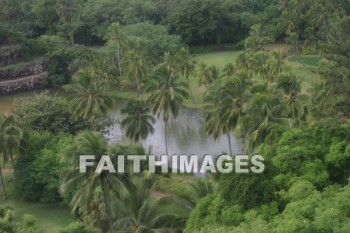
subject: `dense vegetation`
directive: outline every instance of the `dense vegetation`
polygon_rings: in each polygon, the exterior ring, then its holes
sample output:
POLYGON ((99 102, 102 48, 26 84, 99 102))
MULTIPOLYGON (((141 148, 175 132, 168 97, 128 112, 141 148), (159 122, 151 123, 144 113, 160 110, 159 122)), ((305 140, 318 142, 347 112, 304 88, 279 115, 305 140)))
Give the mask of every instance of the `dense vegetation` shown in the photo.
MULTIPOLYGON (((350 1, 332 0, 264 0, 239 1, 235 0, 180 0, 176 1, 128 0, 48 0, 12 1, 0 0, 0 43, 2 47, 17 45, 24 58, 28 60, 39 56, 47 58, 48 86, 62 89, 61 94, 44 93, 33 98, 18 99, 11 115, 0 115, 0 148, 2 163, 14 168, 14 188, 17 198, 27 201, 69 205, 77 221, 61 231, 65 233, 122 232, 138 233, 157 232, 213 233, 217 232, 350 233, 350 122, 348 118, 350 113, 350 1), (145 163, 140 174, 134 174, 128 170, 125 174, 95 173, 92 168, 85 174, 79 173, 79 155, 94 154, 97 162, 102 155, 109 154, 114 163, 118 154, 146 154, 139 141, 154 132, 153 124, 157 121, 164 121, 164 153, 168 154, 168 120, 177 117, 184 102, 200 107, 205 119, 205 131, 216 139, 227 134, 229 151, 232 156, 231 132, 242 139, 245 152, 250 155, 259 154, 264 156, 266 169, 263 174, 209 174, 204 178, 178 176, 150 174, 145 163), (215 45, 215 49, 224 50, 231 48, 242 50, 235 61, 228 61, 221 67, 201 62, 197 63, 191 53, 195 45, 215 45), (109 114, 118 96, 126 94, 129 100, 121 112, 125 118, 120 122, 128 141, 110 145, 104 136, 108 127, 115 123, 109 114), (319 76, 318 83, 305 91, 305 79, 290 66, 290 61, 306 65, 319 76), (268 45, 275 42, 283 43, 284 50, 270 49, 268 45)), ((21 220, 15 217, 12 208, 0 207, 0 232, 41 232, 32 216, 26 216, 21 220)), ((3 198, 7 198, 7 184, 0 169, 0 179, 3 198)))

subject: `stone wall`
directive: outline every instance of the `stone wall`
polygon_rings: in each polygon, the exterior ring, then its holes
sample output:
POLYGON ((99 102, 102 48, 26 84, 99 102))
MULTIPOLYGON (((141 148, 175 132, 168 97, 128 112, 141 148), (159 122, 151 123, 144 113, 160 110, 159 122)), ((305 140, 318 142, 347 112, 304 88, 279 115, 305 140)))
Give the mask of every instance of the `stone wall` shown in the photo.
POLYGON ((35 75, 43 73, 46 69, 47 61, 43 61, 45 62, 40 62, 26 65, 16 70, 7 69, 5 70, 0 70, 0 82, 3 81, 12 80, 18 78, 35 75))
POLYGON ((0 82, 0 95, 5 95, 17 93, 25 91, 41 89, 41 88, 45 88, 47 84, 47 76, 48 78, 47 71, 43 73, 39 74, 21 78, 8 81, 0 82))
POLYGON ((0 95, 5 95, 17 93, 30 90, 34 90, 44 88, 47 86, 48 73, 46 72, 47 60, 42 62, 36 63, 26 65, 16 70, 0 70, 0 95))

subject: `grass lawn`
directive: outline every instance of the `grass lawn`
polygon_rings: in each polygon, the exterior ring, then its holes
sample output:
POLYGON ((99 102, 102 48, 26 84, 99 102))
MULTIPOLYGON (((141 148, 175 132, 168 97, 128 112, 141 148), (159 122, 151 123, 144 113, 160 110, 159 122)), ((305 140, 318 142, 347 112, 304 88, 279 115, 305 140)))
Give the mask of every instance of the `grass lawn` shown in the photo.
POLYGON ((5 186, 8 197, 7 201, 3 201, 1 194, 0 206, 8 206, 14 209, 17 218, 21 218, 25 214, 30 214, 36 216, 37 225, 43 232, 52 233, 57 233, 63 228, 67 226, 74 221, 73 217, 70 213, 70 209, 66 206, 58 204, 40 203, 32 203, 23 201, 18 199, 14 197, 13 174, 11 173, 4 173, 5 182, 5 186))
MULTIPOLYGON (((300 55, 301 56, 290 57, 285 60, 287 65, 289 65, 294 73, 302 77, 303 79, 302 93, 308 93, 311 88, 319 81, 319 76, 315 72, 317 65, 320 60, 318 56, 300 55)), ((228 63, 235 63, 236 60, 241 51, 233 50, 231 51, 220 51, 194 54, 194 59, 197 63, 204 62, 210 65, 215 65, 221 69, 228 63)), ((202 103, 202 97, 205 91, 204 87, 198 87, 198 81, 195 77, 191 77, 189 81, 191 90, 193 94, 194 103, 191 98, 190 98, 185 101, 184 106, 188 108, 200 108, 202 103)), ((131 98, 136 97, 136 93, 130 90, 126 91, 121 91, 115 88, 111 92, 113 96, 120 98, 127 99, 131 98)), ((186 80, 183 78, 184 82, 186 80)))
POLYGON ((6 66, 0 67, 0 70, 17 70, 23 67, 34 63, 38 63, 43 61, 47 58, 43 57, 33 57, 35 58, 31 58, 28 60, 23 60, 17 63, 8 65, 6 66))

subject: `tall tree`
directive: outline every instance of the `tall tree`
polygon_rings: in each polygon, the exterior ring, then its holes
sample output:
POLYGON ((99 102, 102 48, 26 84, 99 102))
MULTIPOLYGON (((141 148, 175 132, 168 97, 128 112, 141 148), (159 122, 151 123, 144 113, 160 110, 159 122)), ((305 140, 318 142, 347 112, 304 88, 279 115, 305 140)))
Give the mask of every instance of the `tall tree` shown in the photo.
POLYGON ((60 14, 63 18, 65 22, 66 26, 67 33, 69 40, 70 45, 73 45, 74 43, 74 32, 73 23, 75 14, 77 11, 77 4, 76 0, 60 0, 59 5, 59 10, 60 14))
POLYGON ((179 113, 180 108, 184 100, 189 97, 189 92, 187 83, 180 80, 180 77, 178 73, 174 73, 172 69, 168 66, 162 64, 155 72, 154 76, 149 80, 146 87, 146 91, 148 94, 148 100, 153 106, 153 113, 158 115, 158 118, 162 114, 165 125, 165 144, 166 154, 168 154, 168 123, 170 116, 177 117, 179 113))
POLYGON ((195 63, 192 58, 188 48, 181 48, 176 54, 176 62, 179 70, 182 76, 185 77, 188 83, 189 88, 191 95, 192 101, 194 104, 193 94, 190 88, 190 83, 189 78, 194 74, 195 68, 195 63))
POLYGON ((101 80, 99 75, 91 68, 87 68, 81 70, 76 73, 72 83, 65 88, 69 93, 69 100, 72 110, 77 118, 81 118, 85 119, 92 120, 96 119, 97 115, 100 114, 106 115, 109 109, 113 108, 113 98, 106 92, 106 88, 105 83, 101 80))
POLYGON ((121 26, 119 22, 115 23, 113 23, 109 26, 107 35, 108 43, 112 43, 112 45, 116 47, 116 54, 119 71, 119 75, 122 76, 121 54, 121 50, 123 45, 127 40, 127 36, 121 31, 121 26))
POLYGON ((146 58, 140 53, 133 50, 131 50, 126 54, 125 59, 125 70, 130 80, 131 80, 136 84, 137 90, 137 95, 139 98, 141 91, 141 87, 146 77, 147 73, 147 69, 146 58))
POLYGON ((146 139, 148 135, 154 133, 154 129, 153 124, 155 123, 155 119, 150 113, 150 109, 144 101, 136 100, 130 100, 127 104, 121 111, 122 114, 127 116, 121 121, 121 126, 126 129, 126 136, 131 139, 132 139, 137 143, 141 139, 146 139))
POLYGON ((246 91, 249 81, 243 73, 242 73, 232 78, 232 77, 223 78, 213 83, 213 84, 206 94, 204 98, 205 103, 204 107, 205 121, 206 128, 207 133, 213 135, 214 139, 218 139, 221 135, 226 134, 228 138, 229 148, 230 155, 232 155, 231 136, 230 135, 237 126, 241 114, 246 91))
POLYGON ((2 155, 2 160, 3 162, 0 167, 0 180, 2 188, 3 194, 4 199, 6 199, 6 194, 4 180, 2 172, 2 166, 5 164, 2 164, 6 162, 10 159, 12 163, 13 167, 14 166, 14 162, 13 151, 20 148, 23 136, 23 132, 20 128, 16 126, 15 122, 15 118, 12 116, 7 116, 0 114, 0 152, 2 155))
POLYGON ((153 196, 156 183, 151 179, 145 178, 141 176, 133 179, 135 190, 132 190, 121 197, 118 206, 119 217, 115 223, 115 227, 123 232, 134 233, 161 232, 173 233, 181 231, 184 228, 185 220, 187 216, 186 211, 175 203, 170 197, 157 198, 153 196))
POLYGON ((114 233, 112 220, 113 216, 111 208, 113 200, 117 198, 119 192, 127 187, 129 182, 125 175, 114 174, 103 170, 101 173, 96 173, 95 171, 102 156, 109 154, 108 142, 103 137, 103 136, 97 133, 86 131, 77 136, 72 147, 67 150, 67 162, 71 164, 71 166, 65 174, 61 188, 62 194, 73 193, 73 197, 70 203, 73 212, 80 211, 91 212, 91 201, 94 200, 93 196, 96 189, 100 189, 102 193, 102 197, 106 213, 109 233, 114 233), (94 155, 95 157, 93 167, 87 169, 86 173, 81 173, 80 170, 79 159, 81 155, 94 155))

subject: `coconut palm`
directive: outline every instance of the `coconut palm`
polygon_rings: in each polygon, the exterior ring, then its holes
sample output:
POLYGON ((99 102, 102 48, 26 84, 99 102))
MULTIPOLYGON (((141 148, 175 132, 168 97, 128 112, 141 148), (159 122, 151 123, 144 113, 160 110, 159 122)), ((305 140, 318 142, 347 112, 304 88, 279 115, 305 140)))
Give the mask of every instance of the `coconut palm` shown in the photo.
POLYGON ((125 132, 127 137, 134 140, 137 143, 141 139, 146 139, 148 135, 154 133, 154 129, 153 125, 155 122, 155 118, 150 114, 150 109, 144 101, 136 100, 130 100, 127 104, 121 111, 122 114, 127 116, 121 122, 122 128, 125 128, 126 132, 125 132))
POLYGON ((242 54, 241 52, 237 58, 236 63, 236 70, 239 71, 245 72, 247 74, 251 76, 254 67, 252 63, 253 63, 252 60, 253 60, 250 54, 246 52, 243 52, 242 54))
POLYGON ((158 118, 162 114, 165 125, 165 144, 166 154, 168 154, 168 123, 170 116, 177 117, 179 113, 180 108, 184 100, 189 97, 189 92, 187 83, 180 80, 180 77, 178 73, 174 73, 172 69, 168 66, 162 64, 155 72, 154 76, 151 78, 147 84, 146 91, 148 94, 148 102, 152 105, 153 113, 158 115, 158 118))
POLYGON ((126 43, 127 39, 127 36, 121 31, 121 27, 118 21, 117 23, 113 23, 109 26, 108 31, 107 37, 108 43, 113 44, 116 48, 117 63, 118 63, 120 77, 121 75, 122 77, 121 55, 121 49, 123 44, 126 43))
MULTIPOLYGON (((2 154, 2 159, 3 163, 5 163, 10 159, 14 167, 14 160, 13 151, 16 150, 20 149, 23 143, 23 136, 24 134, 22 130, 16 125, 15 118, 12 116, 7 116, 0 114, 0 154, 2 154)), ((3 176, 1 166, 0 169, 0 180, 2 188, 3 194, 4 199, 6 199, 6 194, 3 176)))
POLYGON ((73 20, 74 16, 77 10, 77 6, 75 1, 73 0, 60 0, 59 10, 60 14, 63 18, 65 22, 70 45, 73 45, 74 43, 74 39, 73 20))
MULTIPOLYGON (((188 48, 181 48, 176 54, 176 62, 179 70, 182 76, 185 77, 188 83, 189 88, 190 86, 189 77, 193 75, 195 71, 195 64, 189 51, 188 48)), ((193 94, 190 88, 190 93, 191 95, 192 101, 194 104, 193 94)))
POLYGON ((202 62, 198 64, 197 73, 198 81, 199 85, 203 85, 208 89, 209 86, 212 82, 211 77, 211 73, 209 68, 206 63, 202 62))
POLYGON ((223 71, 223 75, 226 76, 232 76, 235 72, 236 69, 233 63, 228 63, 224 66, 223 71))
POLYGON ((264 47, 267 43, 271 42, 271 38, 268 37, 263 35, 262 29, 260 24, 256 24, 252 26, 249 34, 251 35, 244 41, 245 50, 246 49, 247 51, 256 52, 264 49, 264 47))
POLYGON ((61 188, 61 192, 65 194, 73 192, 73 197, 70 203, 73 212, 88 213, 90 212, 92 207, 91 203, 94 199, 95 192, 99 189, 101 191, 108 224, 109 232, 113 233, 113 226, 112 222, 113 214, 111 208, 113 200, 117 198, 119 193, 127 187, 129 182, 127 176, 118 174, 118 173, 115 174, 104 171, 100 173, 96 173, 95 170, 102 155, 107 155, 109 151, 108 144, 104 137, 97 133, 87 131, 82 133, 76 137, 72 146, 68 151, 67 149, 66 158, 67 162, 71 164, 71 167, 66 171, 61 188), (85 173, 80 173, 80 168, 79 159, 81 155, 94 155, 95 157, 93 167, 89 167, 85 173))
POLYGON ((231 139, 230 134, 238 125, 238 121, 240 117, 242 110, 243 103, 247 89, 249 83, 247 78, 244 74, 240 74, 232 78, 228 77, 220 79, 214 83, 206 94, 204 98, 205 106, 204 104, 205 124, 205 128, 208 134, 213 135, 214 139, 218 139, 222 135, 226 134, 228 138, 229 147, 230 155, 232 155, 231 139))
POLYGON ((141 177, 134 177, 133 181, 135 189, 125 194, 120 200, 117 205, 119 217, 115 223, 114 226, 117 232, 130 233, 149 233, 164 232, 173 233, 181 231, 185 224, 188 211, 187 211, 179 206, 169 197, 157 198, 153 196, 155 183, 152 179, 141 177))
POLYGON ((111 96, 106 92, 106 88, 105 83, 101 80, 99 75, 94 69, 90 68, 86 68, 78 71, 75 75, 71 84, 66 86, 65 89, 70 93, 69 100, 71 107, 74 114, 77 118, 82 118, 90 120, 94 120, 99 113, 106 115, 108 110, 112 108, 114 102, 111 96))
POLYGON ((306 114, 307 116, 308 110, 306 104, 307 98, 308 100, 307 95, 301 94, 301 85, 302 79, 292 74, 285 74, 281 76, 280 75, 278 82, 278 87, 282 89, 284 91, 287 101, 288 104, 290 108, 291 116, 295 124, 299 124, 301 120, 302 121, 306 119, 306 114))
POLYGON ((126 54, 125 59, 125 70, 130 80, 131 80, 136 84, 137 88, 137 96, 139 97, 141 90, 141 86, 147 74, 147 66, 145 57, 141 54, 133 50, 131 50, 126 54))
POLYGON ((240 119, 239 125, 241 130, 245 136, 246 148, 249 151, 253 151, 254 148, 261 143, 268 137, 272 137, 274 132, 274 128, 281 126, 290 126, 290 120, 289 115, 290 113, 288 105, 284 99, 282 93, 275 87, 264 84, 253 87, 252 89, 259 90, 254 93, 244 105, 243 110, 243 115, 240 119))

